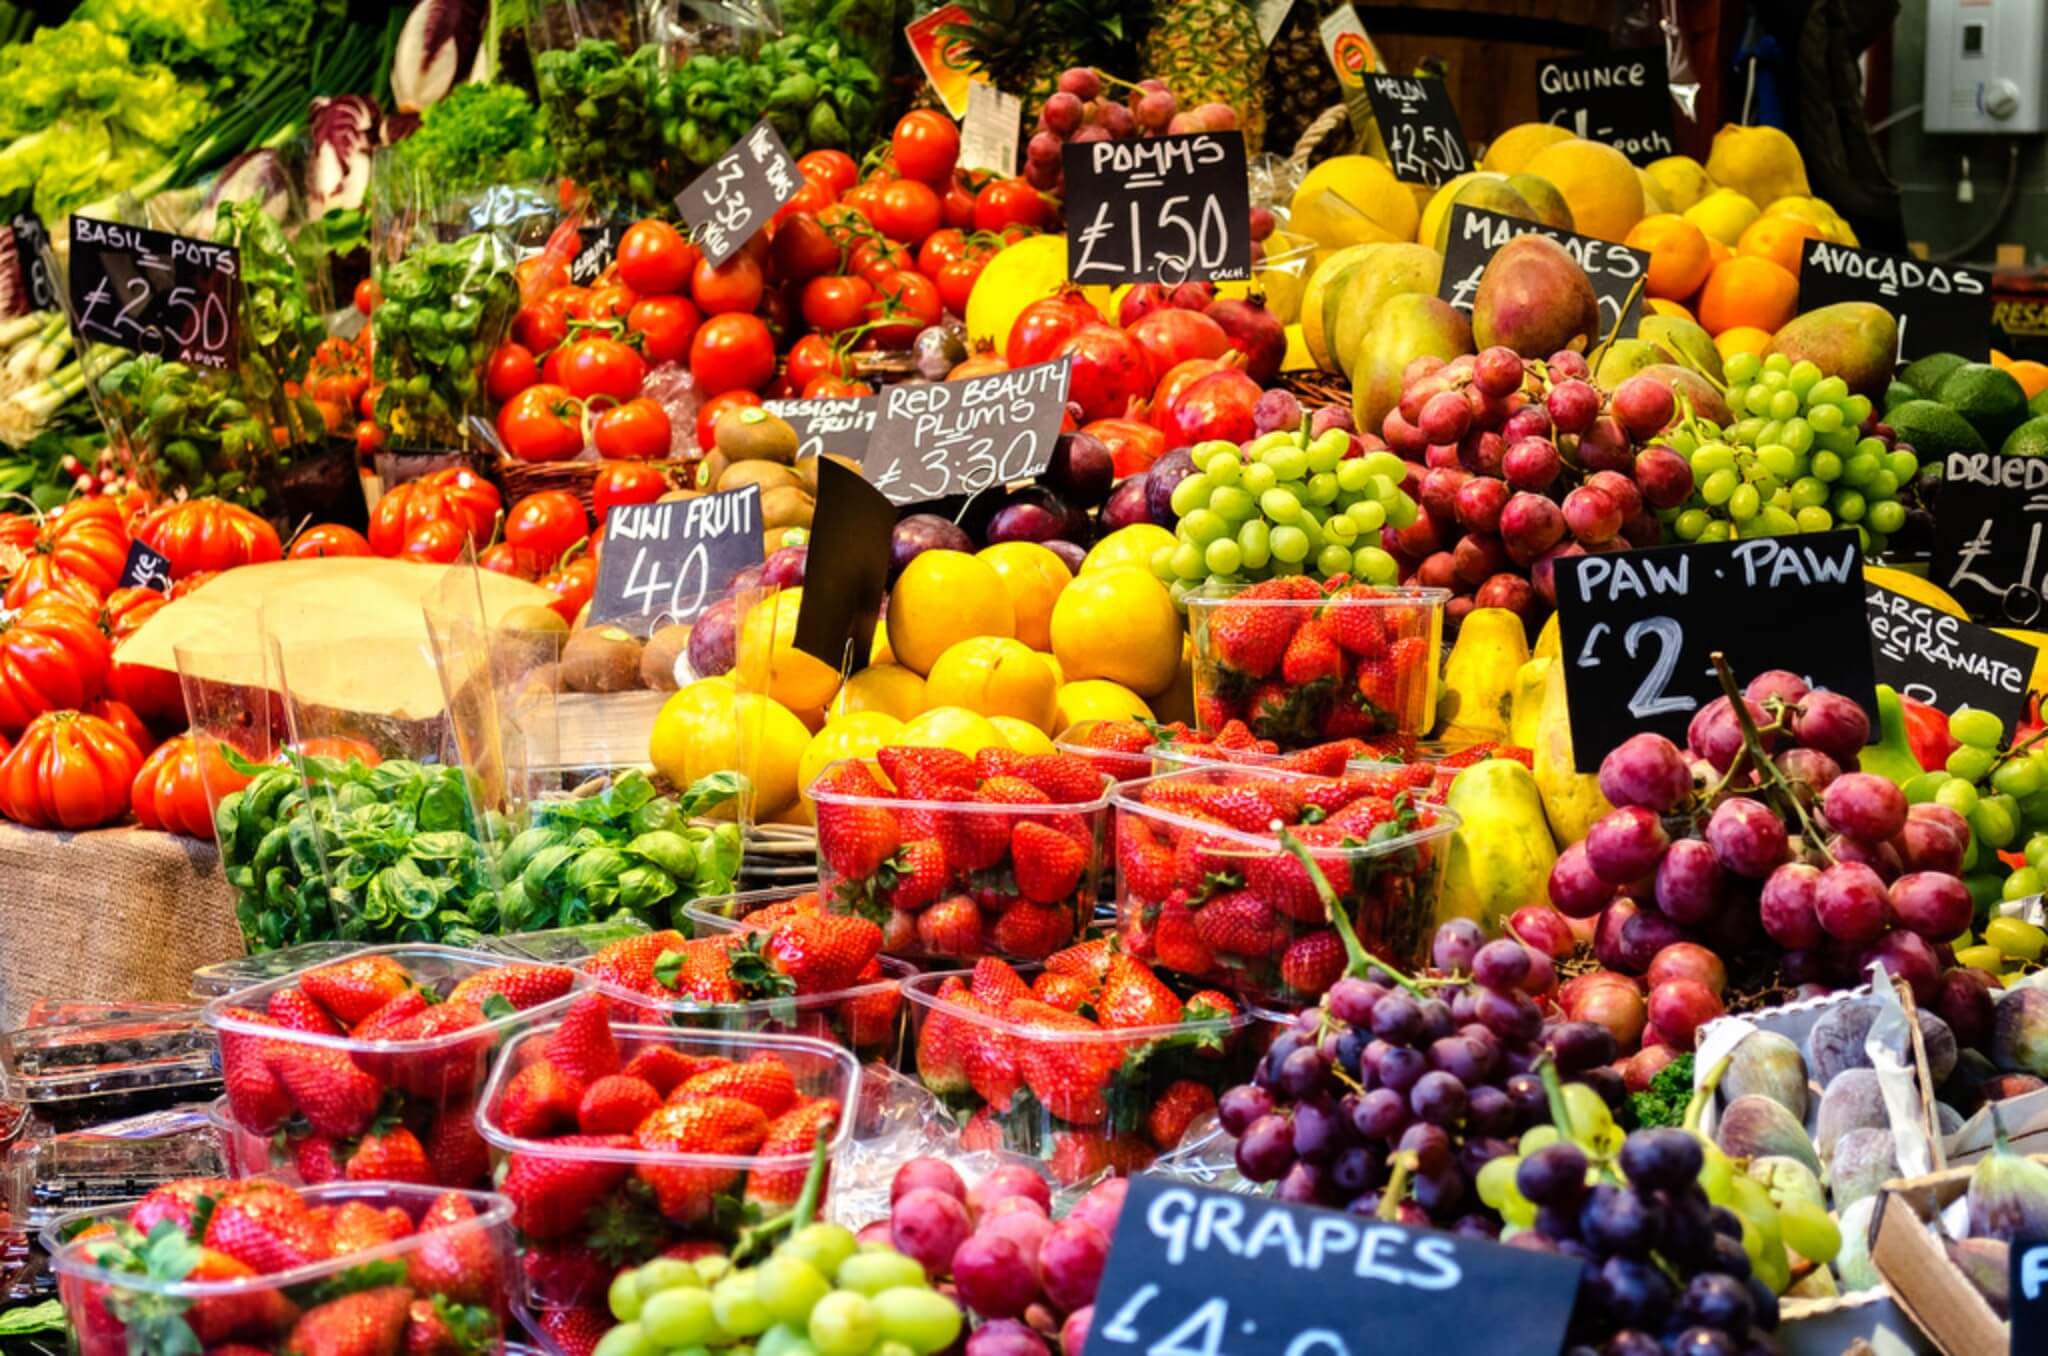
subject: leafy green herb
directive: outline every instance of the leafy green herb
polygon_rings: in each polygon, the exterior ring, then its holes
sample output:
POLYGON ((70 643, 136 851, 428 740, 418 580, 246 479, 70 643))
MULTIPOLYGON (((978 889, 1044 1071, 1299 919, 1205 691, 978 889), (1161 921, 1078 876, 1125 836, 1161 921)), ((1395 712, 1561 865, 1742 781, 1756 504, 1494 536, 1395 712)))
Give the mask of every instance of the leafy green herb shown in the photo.
POLYGON ((454 448, 468 445, 468 415, 482 412, 480 375, 520 305, 513 246, 497 232, 484 231, 452 241, 418 244, 399 260, 377 270, 383 299, 374 314, 374 371, 384 386, 376 412, 399 446, 454 448))
POLYGON ((1647 1088, 1630 1096, 1630 1104, 1639 1129, 1681 1125, 1694 1091, 1694 1055, 1687 1053, 1679 1056, 1653 1076, 1647 1088))
POLYGON ((418 180, 457 190, 493 183, 517 183, 544 178, 551 170, 553 158, 538 112, 524 90, 508 85, 460 84, 444 99, 428 107, 417 130, 393 149, 399 171, 418 180))
POLYGON ((540 51, 535 58, 535 74, 548 141, 553 145, 560 170, 586 189, 599 209, 660 209, 671 205, 657 174, 662 152, 656 122, 649 110, 661 85, 661 50, 650 44, 628 53, 611 40, 587 39, 572 47, 540 51))

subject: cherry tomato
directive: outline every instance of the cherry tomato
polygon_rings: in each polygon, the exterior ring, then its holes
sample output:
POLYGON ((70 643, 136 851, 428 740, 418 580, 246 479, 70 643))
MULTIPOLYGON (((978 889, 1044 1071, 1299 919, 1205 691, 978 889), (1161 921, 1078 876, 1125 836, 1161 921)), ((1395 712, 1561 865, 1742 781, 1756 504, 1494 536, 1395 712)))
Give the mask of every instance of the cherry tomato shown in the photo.
POLYGON ((477 562, 480 568, 512 577, 533 581, 543 572, 539 561, 529 552, 521 551, 504 542, 500 542, 489 547, 479 554, 477 562))
POLYGON ((367 316, 372 312, 381 299, 381 291, 375 279, 367 277, 357 283, 353 293, 353 302, 356 309, 362 314, 367 316))
POLYGON ((592 437, 600 456, 609 459, 639 461, 665 458, 669 455, 672 435, 669 415, 660 403, 649 397, 639 397, 599 414, 593 423, 592 437))
POLYGON ((699 409, 696 424, 696 438, 701 451, 709 452, 715 447, 715 426, 725 413, 735 409, 761 406, 763 400, 755 391, 740 389, 727 392, 707 400, 699 409))
POLYGON ((970 249, 964 232, 957 228, 945 227, 931 233, 919 247, 916 257, 916 268, 936 281, 940 269, 946 264, 965 256, 970 249))
POLYGON ((841 200, 823 209, 816 214, 819 221, 835 244, 847 244, 860 237, 871 233, 873 228, 865 213, 841 200))
POLYGON ((590 524, 580 499, 568 490, 544 490, 525 496, 509 507, 504 526, 504 540, 516 549, 527 551, 550 567, 573 545, 588 535, 590 524))
POLYGON ((568 314, 549 300, 544 299, 521 307, 513 321, 513 339, 532 354, 546 353, 562 343, 568 332, 568 314))
POLYGON ((1014 223, 1037 228, 1043 227, 1048 220, 1045 199, 1029 182, 1021 178, 1010 178, 997 181, 982 189, 976 198, 974 220, 975 230, 996 232, 1014 223))
POLYGON ((581 424, 582 404, 560 385, 540 384, 521 391, 500 411, 496 425, 502 442, 513 457, 529 463, 571 459, 583 450, 584 440, 581 424))
POLYGON ((377 402, 384 388, 382 383, 373 381, 366 389, 357 403, 357 413, 364 419, 373 419, 377 402))
POLYGON ((964 318, 973 288, 986 265, 986 259, 978 257, 964 257, 947 262, 938 270, 935 281, 945 309, 964 318))
POLYGON ((852 156, 843 150, 818 148, 798 158, 797 167, 805 177, 824 183, 836 194, 842 194, 859 180, 859 166, 852 156))
POLYGON ((638 299, 637 295, 631 288, 619 283, 611 283, 592 290, 589 300, 586 318, 597 321, 625 318, 638 299))
POLYGON ((600 468, 593 485, 592 493, 593 507, 597 522, 602 528, 611 507, 621 504, 640 504, 654 502, 670 490, 668 476, 658 467, 639 462, 624 462, 608 462, 600 468))
POLYGON ((821 375, 847 375, 846 359, 823 334, 813 333, 800 338, 788 353, 785 367, 787 378, 792 386, 800 392, 814 378, 821 375))
POLYGON ((739 388, 760 388, 775 372, 775 345, 767 324, 755 315, 740 313, 730 313, 709 317, 693 339, 689 365, 701 391, 711 396, 739 388))
POLYGON ((703 318, 694 304, 681 296, 645 297, 635 303, 627 317, 628 332, 640 336, 642 351, 651 365, 680 362, 687 358, 690 342, 703 318))
POLYGON ((836 194, 830 186, 817 179, 806 177, 794 195, 778 208, 771 219, 772 226, 777 229, 791 217, 800 214, 813 214, 836 201, 836 194))
POLYGON ((943 183, 953 172, 960 149, 960 133, 952 119, 935 109, 921 109, 907 113, 896 125, 891 136, 891 154, 899 173, 908 178, 935 185, 943 183))
POLYGON ((890 239, 914 245, 922 241, 942 225, 942 208, 940 196, 927 184, 916 179, 897 179, 882 189, 875 213, 876 224, 890 239))
POLYGON ((602 335, 588 334, 563 348, 560 366, 560 383, 582 401, 606 395, 617 401, 629 400, 638 394, 647 373, 647 362, 626 343, 602 335))
POLYGON ((890 274, 878 285, 876 301, 870 305, 870 320, 887 321, 868 334, 879 347, 906 348, 915 338, 918 331, 940 320, 944 308, 936 283, 915 270, 905 269, 890 274))
POLYGON ((974 226, 975 190, 965 181, 964 176, 956 174, 950 180, 942 200, 942 213, 946 226, 964 231, 972 230, 974 226))
POLYGON ((871 285, 879 287, 889 274, 915 267, 912 258, 907 250, 900 246, 887 247, 870 240, 855 247, 849 259, 849 269, 867 280, 871 285))
POLYGON ((590 320, 590 307, 592 296, 592 289, 578 285, 572 284, 553 289, 546 299, 559 308, 572 319, 590 320))
POLYGON ((752 312, 760 302, 765 284, 761 267, 750 254, 736 253, 720 265, 713 266, 706 260, 700 260, 694 271, 690 286, 690 293, 697 306, 708 315, 736 312, 752 312))
POLYGON ((371 419, 362 419, 356 425, 354 431, 354 443, 356 452, 360 455, 368 455, 382 449, 387 444, 387 437, 383 428, 371 419))
POLYGON ((787 282, 801 282, 837 269, 840 259, 839 249, 817 217, 809 212, 799 212, 784 220, 776 229, 771 248, 773 271, 778 279, 787 282))
POLYGON ((450 519, 433 519, 422 524, 407 536, 399 553, 400 558, 428 563, 450 564, 460 557, 466 541, 466 536, 461 526, 450 519))
POLYGON ((486 387, 492 400, 501 404, 541 379, 539 366, 531 350, 518 342, 508 341, 493 351, 487 366, 486 387))
POLYGON ((875 295, 874 286, 863 277, 829 275, 814 278, 805 284, 801 295, 800 310, 804 320, 814 331, 835 332, 847 329, 861 323, 869 303, 875 295))
POLYGON ((360 533, 344 525, 328 523, 310 526, 293 539, 284 557, 293 560, 335 557, 368 557, 374 554, 367 539, 360 533))
POLYGON ((668 223, 650 219, 635 222, 622 236, 614 258, 619 279, 642 295, 678 294, 684 291, 701 256, 699 250, 668 223))
POLYGON ((840 204, 856 210, 871 221, 880 203, 885 182, 871 178, 841 194, 840 204))

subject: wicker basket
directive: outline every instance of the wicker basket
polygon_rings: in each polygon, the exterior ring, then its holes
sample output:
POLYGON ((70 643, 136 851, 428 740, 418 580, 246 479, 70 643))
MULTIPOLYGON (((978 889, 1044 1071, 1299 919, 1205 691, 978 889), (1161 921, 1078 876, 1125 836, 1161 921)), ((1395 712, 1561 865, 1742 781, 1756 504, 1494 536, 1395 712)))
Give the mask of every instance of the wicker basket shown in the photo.
POLYGON ((1341 103, 1326 110, 1310 123, 1297 141, 1288 158, 1290 163, 1298 170, 1306 170, 1319 150, 1329 150, 1334 153, 1341 153, 1351 145, 1352 137, 1348 107, 1341 103), (1338 140, 1329 148, 1324 145, 1334 137, 1338 140))
MULTIPOLYGON (((588 511, 593 509, 593 489, 598 472, 608 463, 600 459, 553 462, 529 463, 507 456, 500 456, 495 464, 493 477, 502 485, 508 505, 530 494, 548 490, 566 490, 576 495, 588 511)), ((648 463, 664 470, 675 488, 696 488, 697 460, 662 460, 648 463)))

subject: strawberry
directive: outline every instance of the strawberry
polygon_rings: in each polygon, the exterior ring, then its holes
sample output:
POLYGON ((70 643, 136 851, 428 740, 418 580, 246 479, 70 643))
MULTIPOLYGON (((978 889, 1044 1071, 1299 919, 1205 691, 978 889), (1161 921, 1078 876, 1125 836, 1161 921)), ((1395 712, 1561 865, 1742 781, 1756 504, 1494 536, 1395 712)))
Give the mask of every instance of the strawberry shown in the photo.
MULTIPOLYGON (((1320 924, 1325 921, 1325 907, 1304 863, 1275 846, 1272 850, 1251 855, 1244 864, 1245 885, 1272 907, 1296 922, 1320 924)), ((1314 852, 1310 853, 1334 892, 1340 897, 1352 889, 1349 858, 1342 852, 1314 852)), ((1327 824, 1300 829, 1296 836, 1312 847, 1334 845, 1342 841, 1342 831, 1332 832, 1327 824)))
POLYGON ((1398 724, 1400 698, 1397 685, 1398 677, 1394 660, 1388 655, 1360 660, 1355 679, 1357 694, 1373 724, 1373 729, 1392 729, 1398 724))
POLYGON ((384 1090, 381 1081, 361 1069, 345 1052, 319 1046, 272 1042, 268 1065, 288 1093, 294 1106, 316 1132, 348 1139, 362 1133, 375 1115, 384 1090))
POLYGON ((1163 738, 1169 737, 1178 722, 1161 728, 1166 733, 1156 734, 1146 723, 1135 720, 1097 720, 1084 725, 1071 735, 1072 742, 1085 746, 1114 752, 1143 753, 1163 738))
POLYGON ((1334 683, 1342 678, 1345 666, 1344 657, 1327 627, 1319 620, 1312 619, 1301 624, 1289 642, 1281 663, 1281 676, 1291 687, 1320 682, 1334 683))
POLYGON ((1216 732, 1213 739, 1213 747, 1220 752, 1251 752, 1272 753, 1277 752, 1277 745, 1272 741, 1259 739, 1243 720, 1233 719, 1224 723, 1216 732))
POLYGON ((974 1113, 960 1131, 960 1146, 965 1152, 1001 1153, 1006 1150, 1004 1130, 991 1108, 984 1106, 974 1113))
POLYGON ((408 1309, 408 1319, 404 1341, 404 1356, 466 1356, 487 1346, 497 1331, 497 1320, 487 1308, 454 1304, 438 1297, 433 1299, 414 1299, 408 1309))
POLYGON ((650 1114, 662 1104, 662 1095, 642 1079, 616 1073, 597 1079, 589 1085, 575 1111, 575 1124, 583 1134, 629 1134, 650 1114))
POLYGON ((646 1081, 664 1098, 675 1088, 694 1075, 729 1062, 722 1057, 689 1055, 670 1046, 649 1045, 641 1048, 625 1064, 622 1073, 646 1081))
POLYGON ((127 1223, 146 1238, 157 1222, 167 1219, 175 1221, 183 1231, 190 1232, 194 1213, 203 1198, 217 1198, 234 1187, 234 1182, 221 1178, 187 1178, 166 1183, 149 1191, 130 1209, 127 1223))
POLYGON ((543 1049, 543 1057, 563 1072, 586 1086, 595 1079, 618 1072, 621 1060, 608 1020, 608 1006, 602 994, 590 993, 578 998, 564 1013, 561 1023, 547 1039, 543 1049))
POLYGON ((491 1169, 490 1152, 476 1126, 474 1105, 465 1102, 441 1108, 428 1131, 424 1145, 430 1168, 430 1181, 442 1185, 459 1186, 488 1185, 491 1169))
POLYGON ((603 1296, 614 1277, 616 1268, 592 1247, 581 1241, 556 1243, 530 1243, 519 1250, 518 1257, 526 1291, 534 1308, 545 1311, 566 1308, 603 1296))
POLYGON ((450 992, 446 1001, 451 1004, 468 1000, 481 1005, 486 998, 494 994, 503 997, 517 1010, 525 1010, 560 997, 569 992, 574 982, 575 972, 563 966, 535 964, 522 964, 497 967, 465 978, 450 992))
POLYGON ((993 947, 1004 954, 1028 960, 1041 959, 1072 939, 1074 931, 1074 912, 1072 906, 1040 904, 1019 900, 1003 911, 996 920, 992 936, 993 947))
POLYGON ((850 996, 838 1005, 837 1015, 843 1028, 840 1034, 847 1044, 857 1050, 865 1050, 892 1041, 897 1031, 897 1019, 902 1009, 902 994, 896 983, 890 979, 877 958, 864 967, 850 996))
POLYGON ((543 1334, 563 1356, 593 1356, 598 1343, 616 1324, 609 1310, 592 1308, 544 1309, 537 1318, 543 1334))
POLYGON ((1052 798, 1042 789, 1021 777, 1001 776, 990 779, 981 786, 976 799, 985 803, 1015 805, 1046 805, 1054 803, 1052 798))
POLYGON ((1012 841, 1012 864, 1019 892, 1034 903, 1051 904, 1071 900, 1088 866, 1088 852, 1067 835, 1037 823, 1026 821, 1015 825, 1012 841))
POLYGON ((1144 962, 1125 956, 1117 956, 1112 959, 1095 1007, 1099 1023, 1106 1028, 1128 1029, 1175 1024, 1181 1019, 1182 1003, 1144 962))
POLYGON ((467 1304, 494 1304, 499 1290, 498 1257, 490 1235, 475 1226, 476 1212, 468 1197, 459 1192, 448 1192, 436 1198, 422 1215, 418 1224, 419 1242, 407 1261, 408 1281, 418 1293, 467 1304))
MULTIPOLYGON (((280 1290, 251 1283, 246 1291, 221 1294, 193 1300, 183 1316, 194 1338, 211 1345, 233 1337, 243 1337, 269 1344, 298 1317, 293 1305, 280 1290)), ((181 1280, 203 1284, 253 1281, 256 1271, 243 1261, 211 1248, 201 1248, 192 1267, 181 1280)), ((138 1328, 118 1350, 132 1351, 142 1330, 138 1328)), ((238 1348, 260 1353, 269 1349, 267 1345, 238 1348)), ((235 1347, 208 1347, 213 1356, 235 1347)))
POLYGON ((1391 800, 1373 796, 1366 796, 1349 803, 1325 822, 1329 828, 1347 836, 1366 839, 1379 824, 1393 822, 1397 817, 1397 809, 1391 800))
POLYGON ((1055 1033, 1049 1038, 1022 1039, 1015 1041, 1018 1069, 1033 1093, 1052 1115, 1078 1126, 1100 1125, 1108 1113, 1104 1095, 1109 1079, 1121 1063, 1124 1051, 1120 1045, 1099 1039, 1101 1028, 1089 1020, 1030 999, 1015 1000, 1005 1013, 1006 1019, 1041 1032, 1055 1033), (1057 1038, 1066 1033, 1077 1037, 1071 1041, 1057 1038))
POLYGON ((977 751, 973 757, 973 765, 977 783, 998 777, 1015 777, 1020 775, 1027 756, 1007 748, 988 747, 977 751))
POLYGON ((1210 898, 1195 915, 1197 935, 1216 952, 1226 956, 1246 958, 1262 958, 1278 954, 1288 942, 1289 928, 1257 894, 1249 890, 1234 890, 1210 898))
POLYGON ((1183 1012, 1184 1020, 1195 1021, 1229 1020, 1239 1014, 1240 1008, 1230 996, 1216 989, 1203 989, 1190 996, 1185 1002, 1183 1012))
POLYGON ((749 926, 762 927, 799 914, 820 912, 824 907, 817 890, 807 890, 784 899, 774 901, 746 915, 744 920, 749 926))
POLYGON ((1429 680, 1432 655, 1427 640, 1419 636, 1407 636, 1395 642, 1392 649, 1392 658, 1395 669, 1401 678, 1402 703, 1399 713, 1399 728, 1410 731, 1424 730, 1428 725, 1424 709, 1428 701, 1429 680))
MULTIPOLYGON (((966 872, 984 870, 1001 862, 1011 852, 1011 829, 1017 818, 1005 812, 964 808, 940 815, 937 828, 948 861, 955 870, 966 872)), ((987 788, 996 788, 995 796, 1015 796, 1014 788, 1023 787, 1042 800, 1023 803, 1010 798, 997 804, 1043 803, 1042 794, 1017 779, 997 778, 986 784, 984 790, 976 793, 976 801, 993 800, 987 788)))
POLYGON ((1198 637, 1198 644, 1210 661, 1243 677, 1260 678, 1270 675, 1280 662, 1304 612, 1282 605, 1247 605, 1242 593, 1209 611, 1204 635, 1198 637))
POLYGON ((1346 963, 1346 956, 1340 940, 1333 930, 1324 929, 1302 935, 1289 944, 1282 956, 1280 964, 1281 978, 1288 987, 1304 995, 1319 996, 1342 976, 1346 963))
POLYGON ((1069 754, 1056 753, 1032 755, 1025 758, 1019 774, 1022 779, 1046 794, 1055 804, 1079 804, 1099 800, 1104 794, 1103 776, 1083 759, 1069 754))
POLYGON ((343 1034, 341 1029, 322 1007, 300 989, 287 987, 272 994, 266 1005, 265 1013, 286 1029, 315 1034, 334 1036, 343 1034))
POLYGON ((609 1193, 629 1174, 630 1164, 592 1156, 577 1156, 578 1149, 622 1150, 636 1147, 631 1135, 569 1135, 550 1141, 545 1151, 511 1153, 499 1190, 514 1204, 515 1227, 532 1239, 549 1240, 563 1237, 580 1228, 591 1205, 609 1193))
POLYGON ((1149 827, 1131 818, 1118 826, 1116 849, 1123 887, 1127 894, 1141 900, 1161 900, 1175 888, 1175 868, 1173 851, 1153 837, 1149 827))
POLYGON ((921 1081, 932 1092, 944 1095, 966 1091, 969 1086, 966 1074, 966 1020, 952 1011, 952 1005, 969 993, 958 977, 951 977, 939 987, 936 997, 946 1001, 923 1007, 924 1016, 919 1027, 915 1050, 915 1067, 921 1081))
POLYGON ((514 1074, 498 1097, 495 1113, 498 1126, 508 1135, 525 1139, 544 1139, 575 1128, 586 1085, 547 1059, 541 1059, 514 1074))
POLYGON ((829 799, 831 794, 862 798, 882 798, 888 793, 869 771, 857 760, 833 766, 817 784, 829 796, 816 802, 819 854, 837 877, 862 880, 872 875, 898 846, 901 833, 895 812, 884 805, 829 799))
POLYGON ((1237 701, 1209 685, 1204 684, 1199 687, 1194 699, 1194 710, 1199 727, 1206 730, 1219 728, 1239 715, 1241 709, 1237 701))
POLYGON ((949 790, 972 790, 976 782, 976 765, 969 756, 949 748, 916 746, 888 746, 877 751, 876 758, 899 798, 908 800, 927 799, 949 790))
MULTIPOLYGON (((251 1032, 223 1027, 219 1036, 225 1093, 237 1123, 244 1129, 265 1136, 274 1130, 292 1113, 291 1096, 270 1068, 270 1054, 281 1043, 251 1032)), ((232 1006, 222 1009, 222 1016, 232 1019, 236 1026, 284 1029, 267 1014, 232 1006)))
POLYGON ((1016 1043, 999 1023, 1004 1011, 965 993, 955 1000, 959 1007, 976 1014, 976 1018, 959 1018, 963 1068, 968 1085, 983 1102, 999 1111, 1007 1111, 1021 1082, 1016 1043))
POLYGON ((1046 1166, 1060 1185, 1075 1185, 1108 1173, 1119 1177, 1143 1173, 1152 1163, 1154 1155, 1146 1141, 1134 1134, 1109 1135, 1099 1131, 1059 1133, 1055 1135, 1046 1166))
MULTIPOLYGON (((765 1139, 769 1119, 756 1105, 736 1098, 710 1095, 669 1102, 639 1127, 633 1140, 639 1149, 650 1152, 737 1157, 756 1153, 765 1139)), ((634 1169, 654 1190, 657 1204, 665 1218, 680 1224, 697 1223, 711 1215, 715 1197, 725 1192, 737 1181, 737 1169, 643 1164, 634 1169)))
POLYGON ((838 1119, 839 1105, 830 1099, 818 1098, 803 1101, 769 1122, 759 1153, 764 1159, 789 1157, 790 1163, 756 1168, 749 1175, 744 1198, 771 1210, 794 1205, 809 1170, 811 1153, 820 1133, 829 1136, 838 1119))
MULTIPOLYGON (((693 1000, 699 1004, 739 1003, 749 995, 733 969, 734 960, 745 950, 759 948, 756 939, 732 932, 688 941, 679 949, 664 952, 654 966, 654 994, 665 999, 680 998, 693 1000)), ((764 964, 753 977, 756 984, 779 983, 779 973, 764 964)))
POLYGON ((890 864, 896 874, 887 896, 891 907, 898 910, 915 910, 925 907, 943 895, 948 880, 947 863, 943 847, 937 838, 924 838, 904 843, 890 864))
POLYGON ((1213 834, 1196 829, 1181 830, 1175 844, 1175 882, 1193 897, 1211 892, 1215 887, 1239 882, 1247 866, 1245 847, 1213 834))
POLYGON ((591 979, 629 992, 647 994, 656 992, 654 968, 663 952, 682 949, 687 940, 681 933, 669 928, 625 939, 603 947, 583 965, 584 971, 591 979))
POLYGON ((356 1038, 364 1040, 389 1038, 389 1032, 427 1010, 435 1002, 424 990, 409 987, 405 992, 393 998, 356 1025, 350 1034, 356 1038))
POLYGON ((386 1286, 352 1293, 307 1310, 292 1329, 282 1349, 296 1356, 397 1356, 402 1344, 413 1293, 404 1286, 386 1286))
POLYGON ((795 982, 795 991, 800 994, 825 993, 847 988, 865 965, 881 950, 882 937, 879 925, 867 919, 849 915, 818 913, 790 918, 776 925, 762 943, 762 954, 775 969, 795 982))
POLYGON ((971 956, 981 950, 982 932, 980 912, 972 899, 964 895, 954 895, 935 904, 915 916, 918 945, 926 953, 942 956, 971 956))
POLYGON ((774 1055, 763 1051, 748 1060, 696 1075, 674 1091, 667 1099, 669 1106, 700 1099, 725 1099, 741 1101, 756 1107, 768 1120, 780 1116, 798 1101, 798 1093, 793 1073, 774 1055))
POLYGON ((985 957, 975 962, 968 980, 968 991, 993 1011, 1000 1012, 1015 998, 1028 997, 1031 992, 1029 983, 1006 961, 993 957, 985 957))
POLYGON ((294 1170, 300 1183, 310 1186, 342 1180, 344 1175, 344 1162, 339 1141, 325 1135, 309 1134, 290 1141, 294 1170))
POLYGON ((488 1063, 491 1037, 483 1010, 471 999, 438 1004, 387 1029, 382 1040, 420 1043, 418 1048, 401 1053, 363 1052, 355 1061, 402 1091, 436 1103, 466 1096, 480 1081, 488 1063), (446 1039, 459 1033, 474 1030, 475 1034, 467 1039, 446 1039))
POLYGON ((1334 739, 1284 755, 1272 765, 1275 770, 1301 773, 1324 777, 1335 777, 1341 775, 1350 761, 1365 756, 1366 748, 1363 741, 1355 739, 1334 739))
POLYGON ((432 1177, 425 1150, 411 1130, 399 1126, 381 1133, 373 1132, 364 1136, 348 1159, 344 1168, 344 1178, 354 1181, 391 1181, 430 1184, 432 1177))
POLYGON ((1307 785, 1302 791, 1301 804, 1303 814, 1313 809, 1325 818, 1361 796, 1371 794, 1381 780, 1370 776, 1344 776, 1321 780, 1307 785))
POLYGON ((1352 655, 1368 659, 1384 657, 1388 652, 1389 641, 1384 621, 1385 607, 1371 600, 1385 596, 1370 587, 1354 585, 1332 595, 1320 615, 1336 645, 1352 655))
POLYGON ((1210 812, 1230 827, 1253 833, 1269 833, 1274 822, 1291 823, 1296 816, 1290 797, 1278 784, 1263 785, 1248 781, 1227 786, 1213 801, 1210 812))
POLYGON ((335 1209, 330 1227, 333 1254, 339 1256, 378 1247, 412 1233, 411 1222, 400 1209, 396 1218, 361 1200, 348 1200, 335 1209))
POLYGON ((1110 937, 1097 937, 1065 948, 1048 957, 1044 967, 1048 973, 1073 975, 1087 981, 1092 987, 1099 984, 1115 951, 1115 942, 1110 937))
POLYGON ((205 1246, 234 1258, 266 1275, 320 1261, 331 1255, 332 1245, 328 1232, 321 1227, 297 1192, 281 1184, 260 1178, 238 1183, 218 1200, 208 1221, 203 1240, 205 1246))
POLYGON ((1041 971, 1032 981, 1031 992, 1033 997, 1051 1006, 1075 1013, 1093 1001, 1095 990, 1092 985, 1075 975, 1041 971))
POLYGON ((1215 1112, 1218 1098, 1210 1088, 1191 1079, 1180 1079, 1170 1084, 1160 1093, 1147 1114, 1146 1129, 1153 1144, 1162 1151, 1171 1150, 1181 1142, 1191 1124, 1203 1116, 1215 1112))
POLYGON ((1161 967, 1188 975, 1204 975, 1215 965, 1214 954, 1198 930, 1194 913, 1188 908, 1186 892, 1175 890, 1162 902, 1153 935, 1153 955, 1161 967))
POLYGON ((359 954, 303 973, 298 986, 343 1026, 351 1028, 413 985, 409 975, 397 961, 385 954, 359 954))

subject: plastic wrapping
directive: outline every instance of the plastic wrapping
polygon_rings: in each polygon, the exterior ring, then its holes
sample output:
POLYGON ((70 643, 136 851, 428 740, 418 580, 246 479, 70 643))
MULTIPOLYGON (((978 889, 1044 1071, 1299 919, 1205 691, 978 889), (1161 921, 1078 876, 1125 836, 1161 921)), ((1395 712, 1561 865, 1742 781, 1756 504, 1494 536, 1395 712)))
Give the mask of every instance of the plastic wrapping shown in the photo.
POLYGON ((131 1011, 95 1004, 91 1010, 67 1014, 69 1019, 35 1025, 0 1034, 0 1083, 8 1100, 27 1106, 36 1124, 63 1132, 209 1098, 220 1090, 217 1042, 196 1009, 131 1011))
POLYGON ((681 184, 671 183, 662 166, 661 125, 654 112, 672 61, 660 37, 674 29, 673 10, 661 0, 544 0, 530 17, 526 28, 543 122, 561 174, 577 182, 600 212, 642 213, 673 210, 671 199, 681 184))

